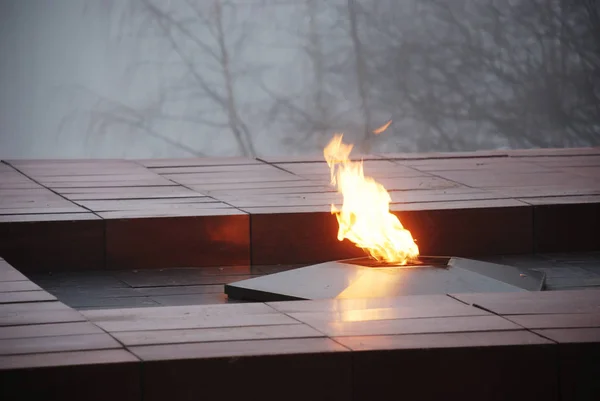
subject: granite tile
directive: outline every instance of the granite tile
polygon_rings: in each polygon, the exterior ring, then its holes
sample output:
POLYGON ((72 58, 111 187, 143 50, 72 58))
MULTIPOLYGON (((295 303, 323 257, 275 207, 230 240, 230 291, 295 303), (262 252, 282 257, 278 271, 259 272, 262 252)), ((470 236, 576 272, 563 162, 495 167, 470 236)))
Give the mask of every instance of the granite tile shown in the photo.
POLYGON ((413 296, 406 296, 391 298, 342 299, 333 299, 294 301, 270 302, 267 305, 279 311, 286 313, 309 312, 339 312, 357 310, 395 308, 428 307, 446 307, 450 308, 463 305, 463 303, 445 295, 417 295, 413 296))
POLYGON ((208 207, 215 203, 219 203, 215 199, 207 196, 196 196, 191 198, 161 198, 139 199, 127 199, 105 200, 89 200, 77 201, 76 203, 90 210, 97 211, 135 210, 140 210, 149 208, 153 208, 161 206, 168 207, 175 207, 179 205, 186 205, 193 204, 199 206, 204 205, 208 207))
POLYGON ((566 290, 574 288, 584 287, 591 288, 596 287, 600 287, 600 277, 590 277, 586 278, 550 278, 547 282, 547 288, 554 290, 566 290))
POLYGON ((553 344, 551 341, 525 330, 515 330, 513 331, 497 331, 417 334, 365 336, 332 337, 335 341, 354 351, 394 350, 399 349, 420 349, 424 350, 438 348, 473 348, 499 346, 534 345, 539 344, 553 344))
POLYGON ((302 338, 300 339, 277 339, 242 341, 230 341, 175 344, 140 346, 129 347, 130 351, 144 362, 190 359, 234 358, 264 356, 269 355, 291 355, 304 354, 335 353, 349 351, 345 347, 328 338, 302 338))
POLYGON ((531 292, 514 293, 510 294, 502 293, 474 294, 453 294, 452 296, 466 303, 476 305, 498 314, 507 315, 534 314, 600 313, 600 291, 596 289, 589 289, 587 290, 553 291, 531 292))
POLYGON ((176 318, 197 317, 229 317, 259 315, 270 314, 279 314, 274 308, 262 303, 244 303, 246 304, 223 305, 201 305, 179 306, 143 308, 112 309, 82 312, 87 318, 93 321, 116 321, 130 319, 176 318))
POLYGON ((139 359, 129 352, 123 349, 111 349, 107 350, 76 351, 70 352, 43 353, 0 356, 0 371, 39 368, 46 368, 70 366, 75 367, 85 365, 94 365, 139 362, 139 359))
POLYGON ((593 327, 565 328, 556 328, 540 329, 534 330, 534 332, 545 337, 562 344, 581 343, 600 343, 600 327, 595 326, 593 327))
POLYGON ((182 186, 141 187, 129 186, 131 187, 101 188, 64 188, 59 191, 60 194, 72 201, 97 200, 141 199, 162 198, 185 198, 202 197, 204 195, 182 186))
POLYGON ((153 296, 151 299, 161 305, 167 306, 188 305, 203 305, 218 304, 237 303, 240 301, 229 299, 226 294, 222 293, 209 293, 193 294, 175 295, 153 296))
POLYGON ((248 303, 246 304, 170 306, 105 310, 91 310, 82 312, 88 319, 109 332, 153 330, 180 329, 209 328, 297 324, 297 321, 282 314, 264 304, 256 303, 248 303))
POLYGON ((114 276, 131 287, 139 288, 148 287, 155 287, 203 285, 213 285, 219 281, 226 282, 237 277, 240 280, 251 277, 252 273, 249 265, 244 266, 232 266, 212 267, 190 268, 177 268, 155 269, 144 270, 122 271, 115 272, 114 276))
POLYGON ((36 290, 34 291, 5 292, 0 293, 0 304, 18 303, 31 302, 36 302, 51 301, 56 300, 56 297, 43 290, 36 290))
POLYGON ((170 166, 152 167, 151 171, 160 175, 169 174, 201 173, 212 173, 235 172, 233 173, 242 172, 270 172, 275 171, 278 169, 271 165, 258 162, 253 164, 215 165, 191 166, 170 166))
POLYGON ((525 170, 517 173, 505 170, 491 170, 487 171, 438 171, 436 174, 442 177, 465 185, 482 188, 497 188, 508 187, 537 186, 561 183, 571 183, 575 182, 585 184, 593 183, 593 179, 555 171, 543 172, 545 171, 531 172, 525 170))
POLYGON ((237 209, 224 203, 210 205, 214 207, 208 207, 204 204, 199 204, 181 205, 169 208, 165 207, 161 207, 145 208, 141 210, 127 210, 100 212, 97 214, 105 220, 128 219, 143 219, 166 218, 189 218, 212 217, 220 217, 240 215, 243 214, 237 209))
POLYGON ((461 316, 457 317, 423 318, 384 320, 350 321, 329 321, 297 318, 301 321, 331 337, 348 336, 410 334, 429 333, 445 333, 479 331, 519 330, 520 326, 498 316, 461 316))
POLYGON ((25 312, 48 311, 61 311, 72 310, 70 308, 61 302, 55 301, 50 301, 48 302, 41 302, 33 304, 31 303, 4 304, 0 305, 0 316, 4 317, 12 315, 15 313, 25 312))
POLYGON ((103 333, 101 334, 89 334, 37 337, 4 339, 0 340, 0 355, 9 355, 56 352, 107 349, 116 349, 121 348, 120 344, 107 334, 103 333))
MULTIPOLYGON (((0 312, 0 326, 11 326, 37 324, 57 323, 66 322, 78 322, 85 321, 85 318, 77 311, 70 309, 63 310, 48 310, 18 311, 0 312)), ((24 305, 22 304, 5 304, 8 305, 24 305)), ((30 305, 39 305, 37 303, 30 305)))
POLYGON ((533 205, 544 205, 567 204, 596 203, 600 203, 600 195, 575 195, 559 196, 535 197, 527 197, 519 199, 521 201, 533 205))
POLYGON ((106 287, 101 284, 95 285, 83 285, 73 284, 71 285, 64 285, 57 287, 45 287, 48 291, 64 302, 63 298, 77 298, 86 297, 94 299, 103 298, 114 298, 135 297, 146 296, 138 292, 136 288, 126 287, 106 287))
MULTIPOLYGON (((283 314, 264 314, 246 315, 217 317, 195 316, 173 318, 167 317, 143 319, 130 319, 117 321, 103 320, 96 320, 94 323, 108 332, 157 330, 205 328, 256 326, 276 325, 297 324, 297 321, 284 315, 283 314)), ((150 308, 137 308, 140 309, 152 309, 150 308)))
POLYGON ((255 189, 276 188, 291 188, 318 185, 329 185, 329 180, 323 182, 303 179, 297 177, 292 180, 286 181, 274 181, 252 182, 238 183, 234 185, 221 183, 203 184, 200 186, 190 185, 189 187, 206 195, 212 196, 216 190, 222 194, 229 193, 229 190, 255 189))
POLYGON ((504 317, 515 323, 528 329, 555 329, 578 328, 600 328, 600 313, 595 314, 585 313, 579 314, 552 314, 530 315, 508 315, 504 317))
POLYGON ((489 315, 489 313, 481 309, 462 304, 433 306, 420 306, 365 309, 353 309, 334 312, 308 312, 288 313, 288 315, 300 321, 325 323, 330 322, 356 322, 382 320, 389 320, 419 318, 451 317, 466 316, 474 316, 489 315))
POLYGON ((224 289, 224 286, 219 284, 209 284, 207 285, 185 285, 181 286, 177 285, 172 286, 150 287, 141 287, 135 289, 136 293, 147 296, 154 297, 160 296, 179 295, 211 294, 216 293, 223 293, 224 289))
POLYGON ((189 343, 230 341, 296 338, 324 337, 324 335, 304 324, 292 324, 288 325, 258 326, 236 327, 230 327, 211 329, 155 330, 138 331, 128 332, 118 332, 112 333, 114 337, 126 346, 189 343))
POLYGON ((61 272, 32 273, 28 275, 34 282, 50 292, 68 289, 86 291, 92 288, 102 288, 108 290, 117 289, 129 289, 127 284, 117 278, 112 272, 106 271, 87 271, 71 270, 73 271, 61 272))
POLYGON ((143 296, 110 297, 97 297, 82 295, 63 295, 58 297, 64 303, 73 308, 82 310, 92 308, 100 308, 104 309, 111 308, 120 308, 153 307, 161 305, 157 301, 149 297, 143 296))
POLYGON ((37 291, 42 289, 39 286, 32 282, 28 280, 24 280, 20 281, 0 281, 0 293, 18 292, 25 291, 37 291))
POLYGON ((13 267, 6 261, 0 257, 0 282, 24 281, 29 280, 25 276, 13 267))
POLYGON ((162 167, 183 167, 206 166, 221 166, 250 165, 261 164, 264 162, 252 158, 240 157, 197 157, 195 158, 164 158, 142 159, 135 160, 136 162, 143 166, 147 167, 153 170, 162 167))
POLYGON ((89 322, 76 322, 74 323, 54 323, 34 325, 14 326, 0 327, 0 339, 21 338, 19 339, 34 337, 57 336, 91 334, 100 334, 104 333, 101 329, 89 322))

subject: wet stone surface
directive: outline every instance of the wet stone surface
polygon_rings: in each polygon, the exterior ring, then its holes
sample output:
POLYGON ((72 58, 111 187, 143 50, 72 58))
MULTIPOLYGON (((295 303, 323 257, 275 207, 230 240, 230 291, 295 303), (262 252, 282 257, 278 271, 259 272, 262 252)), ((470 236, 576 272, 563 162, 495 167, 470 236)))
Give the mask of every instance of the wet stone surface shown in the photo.
POLYGON ((600 287, 600 252, 586 252, 584 253, 568 253, 525 255, 514 255, 500 256, 482 259, 488 261, 507 265, 532 269, 546 273, 546 290, 557 290, 580 289, 591 287, 600 287))
MULTIPOLYGON (((240 301, 229 300, 223 291, 225 284, 263 275, 275 273, 303 266, 295 265, 209 268, 181 268, 173 269, 82 272, 64 272, 52 274, 29 274, 30 279, 66 304, 77 309, 96 309, 163 306, 231 303, 240 301)), ((485 258, 480 260, 512 266, 532 269, 544 272, 546 276, 546 290, 562 290, 600 287, 600 251, 590 253, 572 253, 525 255, 508 255, 485 258)))

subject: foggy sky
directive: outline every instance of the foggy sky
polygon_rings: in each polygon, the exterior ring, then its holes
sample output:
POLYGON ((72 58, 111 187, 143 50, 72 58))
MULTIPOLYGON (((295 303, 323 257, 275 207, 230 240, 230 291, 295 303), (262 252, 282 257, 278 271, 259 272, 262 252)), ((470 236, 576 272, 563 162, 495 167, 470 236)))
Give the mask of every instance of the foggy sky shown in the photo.
MULTIPOLYGON (((600 144, 600 108, 600 59, 592 52, 599 42, 573 36, 575 49, 563 54, 571 62, 560 62, 562 48, 550 39, 536 44, 536 34, 560 25, 554 15, 525 2, 498 1, 502 20, 496 28, 483 1, 461 0, 446 9, 407 0, 360 0, 357 7, 360 56, 350 34, 349 0, 234 0, 237 6, 222 9, 237 115, 232 118, 222 67, 213 60, 219 57, 213 1, 198 1, 198 19, 183 0, 154 0, 169 17, 185 22, 195 36, 174 35, 178 48, 188 59, 182 59, 142 0, 0 0, 0 158, 111 158, 186 157, 192 154, 232 156, 240 152, 234 133, 236 129, 249 132, 258 155, 316 153, 334 132, 343 131, 352 143, 391 118, 395 121, 388 131, 374 140, 372 151, 438 151, 537 146, 587 146, 600 144), (359 59, 363 60, 364 100, 359 93, 359 59), (561 64, 568 74, 559 80, 561 64), (549 43, 553 52, 541 52, 549 43), (525 21, 511 21, 522 14, 525 21), (513 63, 525 54, 529 59, 513 63), (203 89, 198 77, 208 84, 203 89)), ((588 30, 585 20, 568 23, 588 30)), ((535 0, 561 6, 562 0, 535 0)), ((578 10, 570 18, 582 18, 578 10)))

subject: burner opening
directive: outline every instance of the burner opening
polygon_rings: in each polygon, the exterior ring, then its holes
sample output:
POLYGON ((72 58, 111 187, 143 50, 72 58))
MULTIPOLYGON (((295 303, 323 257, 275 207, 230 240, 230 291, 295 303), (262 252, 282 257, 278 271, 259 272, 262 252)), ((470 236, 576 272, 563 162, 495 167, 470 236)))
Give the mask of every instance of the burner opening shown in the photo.
POLYGON ((370 268, 401 268, 424 267, 434 267, 447 268, 450 257, 430 256, 419 256, 419 257, 409 262, 405 265, 399 265, 382 261, 378 261, 369 257, 355 258, 342 261, 342 262, 370 268))

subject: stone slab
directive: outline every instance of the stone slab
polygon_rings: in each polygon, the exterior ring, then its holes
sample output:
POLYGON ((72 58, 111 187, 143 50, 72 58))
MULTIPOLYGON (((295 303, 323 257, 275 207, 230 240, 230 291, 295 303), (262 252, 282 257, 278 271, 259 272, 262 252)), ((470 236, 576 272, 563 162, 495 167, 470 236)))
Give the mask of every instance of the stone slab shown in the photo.
POLYGON ((443 294, 459 292, 504 292, 537 291, 542 290, 544 279, 543 273, 518 268, 459 258, 451 258, 447 267, 429 266, 372 268, 354 264, 353 260, 338 262, 329 262, 250 279, 225 285, 225 292, 230 298, 265 302, 272 301, 309 299, 391 297, 411 295, 443 294))

